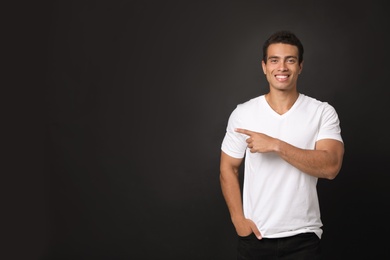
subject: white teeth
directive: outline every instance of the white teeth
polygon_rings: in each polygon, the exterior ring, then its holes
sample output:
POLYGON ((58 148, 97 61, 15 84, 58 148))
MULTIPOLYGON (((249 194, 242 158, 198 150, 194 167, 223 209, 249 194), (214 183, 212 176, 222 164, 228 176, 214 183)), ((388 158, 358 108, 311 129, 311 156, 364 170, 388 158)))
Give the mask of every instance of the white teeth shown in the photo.
POLYGON ((281 79, 287 78, 287 76, 286 75, 280 76, 281 75, 275 77, 281 79))

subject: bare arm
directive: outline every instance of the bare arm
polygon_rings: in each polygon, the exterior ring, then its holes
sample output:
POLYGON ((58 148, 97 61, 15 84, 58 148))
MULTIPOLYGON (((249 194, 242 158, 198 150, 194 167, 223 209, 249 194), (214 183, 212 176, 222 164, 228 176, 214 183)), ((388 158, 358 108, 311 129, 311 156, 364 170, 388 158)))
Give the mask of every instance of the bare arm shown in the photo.
POLYGON ((337 176, 341 168, 344 154, 344 146, 342 142, 331 139, 325 139, 317 141, 316 145, 314 150, 301 149, 285 142, 267 135, 243 129, 237 129, 237 132, 245 134, 250 137, 247 139, 248 147, 252 153, 258 152, 262 153, 267 152, 273 152, 278 154, 284 160, 300 170, 310 175, 320 178, 325 178, 331 180, 337 176))
POLYGON ((319 178, 325 178, 331 180, 336 177, 341 169, 344 151, 344 146, 342 142, 331 139, 318 140, 314 150, 307 150, 298 148, 279 140, 276 141, 276 152, 283 159, 303 172, 319 178))
POLYGON ((247 236, 253 232, 259 239, 261 239, 261 235, 255 224, 250 220, 245 218, 243 211, 242 201, 241 194, 239 178, 239 167, 242 162, 242 159, 233 158, 222 151, 221 153, 220 170, 220 181, 222 192, 230 213, 231 219, 238 235, 243 236, 247 236))

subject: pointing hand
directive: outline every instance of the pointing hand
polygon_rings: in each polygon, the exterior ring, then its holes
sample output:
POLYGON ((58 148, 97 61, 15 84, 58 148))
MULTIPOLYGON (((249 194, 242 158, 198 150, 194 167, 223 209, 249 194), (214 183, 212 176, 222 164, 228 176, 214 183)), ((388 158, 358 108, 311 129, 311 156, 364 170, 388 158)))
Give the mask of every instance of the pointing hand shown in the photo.
POLYGON ((250 152, 254 153, 258 152, 261 153, 272 152, 276 151, 276 143, 277 139, 271 137, 265 134, 248 130, 246 129, 236 128, 235 131, 239 133, 247 135, 248 136, 247 140, 246 138, 247 146, 250 150, 250 152))

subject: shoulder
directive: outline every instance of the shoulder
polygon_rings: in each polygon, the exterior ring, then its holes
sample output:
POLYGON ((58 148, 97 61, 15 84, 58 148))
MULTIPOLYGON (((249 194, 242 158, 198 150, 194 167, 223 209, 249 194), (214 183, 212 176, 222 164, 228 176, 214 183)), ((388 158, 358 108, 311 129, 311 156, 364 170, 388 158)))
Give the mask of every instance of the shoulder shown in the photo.
POLYGON ((308 106, 312 108, 316 108, 326 110, 334 110, 334 107, 328 103, 329 102, 319 100, 313 97, 308 96, 303 94, 300 94, 300 95, 302 99, 302 103, 306 106, 308 106))
POLYGON ((249 118, 254 114, 258 112, 259 103, 261 102, 261 96, 258 97, 254 98, 253 98, 249 100, 242 103, 239 103, 236 107, 232 112, 230 116, 230 120, 232 121, 236 121, 240 122, 244 121, 249 118))
POLYGON ((313 113, 318 115, 323 118, 323 120, 327 121, 328 120, 338 120, 338 115, 335 108, 332 105, 325 101, 318 100, 318 99, 301 94, 303 99, 302 102, 304 106, 305 111, 310 111, 313 113))
POLYGON ((263 95, 251 99, 245 102, 241 103, 237 105, 236 110, 250 110, 258 106, 262 99, 263 99, 263 95))

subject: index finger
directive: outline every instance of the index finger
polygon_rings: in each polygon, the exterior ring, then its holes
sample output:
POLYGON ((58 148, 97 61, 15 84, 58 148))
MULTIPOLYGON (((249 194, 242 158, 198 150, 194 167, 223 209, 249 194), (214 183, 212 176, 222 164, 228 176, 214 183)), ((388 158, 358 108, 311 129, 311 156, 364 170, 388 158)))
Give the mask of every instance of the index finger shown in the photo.
POLYGON ((236 128, 235 130, 236 132, 244 134, 250 136, 253 134, 254 134, 254 132, 246 129, 236 128))

